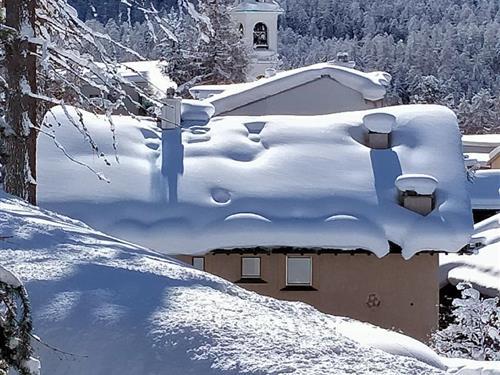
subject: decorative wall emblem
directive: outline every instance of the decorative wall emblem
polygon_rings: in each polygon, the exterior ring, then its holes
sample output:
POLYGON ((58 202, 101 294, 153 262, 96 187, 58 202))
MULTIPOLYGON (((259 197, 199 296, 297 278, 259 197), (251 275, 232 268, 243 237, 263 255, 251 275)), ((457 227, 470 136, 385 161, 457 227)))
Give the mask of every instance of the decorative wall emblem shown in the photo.
POLYGON ((366 303, 367 307, 371 309, 379 307, 381 303, 381 301, 376 293, 370 293, 367 298, 366 303))

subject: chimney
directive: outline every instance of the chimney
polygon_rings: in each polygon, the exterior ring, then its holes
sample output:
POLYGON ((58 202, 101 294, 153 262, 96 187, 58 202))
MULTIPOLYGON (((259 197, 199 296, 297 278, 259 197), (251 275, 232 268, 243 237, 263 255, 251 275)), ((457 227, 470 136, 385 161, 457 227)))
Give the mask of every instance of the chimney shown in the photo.
POLYGON ((264 74, 265 74, 265 78, 267 78, 272 77, 276 75, 276 69, 272 68, 266 68, 264 74))
POLYGON ((329 64, 346 67, 349 68, 354 68, 356 65, 355 61, 349 59, 349 53, 347 52, 338 52, 336 56, 336 59, 328 62, 329 64))
POLYGON ((363 117, 363 124, 368 131, 366 139, 366 145, 371 148, 376 149, 387 149, 391 147, 391 133, 396 123, 396 119, 394 115, 387 113, 371 113, 363 117))
POLYGON ((437 179, 429 175, 421 174, 405 174, 400 176, 395 180, 395 184, 400 193, 400 202, 403 207, 424 216, 428 214, 434 209, 435 203, 435 190, 438 184, 437 179))
POLYGON ((180 127, 181 121, 181 105, 182 99, 175 96, 175 90, 172 88, 168 88, 166 94, 166 98, 163 100, 164 104, 162 108, 162 115, 160 125, 161 129, 165 130, 174 129, 180 127))

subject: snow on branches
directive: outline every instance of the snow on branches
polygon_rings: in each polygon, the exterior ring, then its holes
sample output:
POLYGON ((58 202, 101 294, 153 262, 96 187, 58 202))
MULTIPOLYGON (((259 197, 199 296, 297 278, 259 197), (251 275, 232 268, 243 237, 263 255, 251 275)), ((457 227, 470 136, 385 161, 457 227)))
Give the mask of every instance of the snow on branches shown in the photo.
POLYGON ((461 283, 456 286, 461 292, 461 298, 454 299, 452 303, 453 307, 452 313, 453 321, 448 327, 435 333, 433 337, 433 347, 440 353, 450 357, 466 358, 477 360, 500 360, 500 316, 499 297, 485 299, 481 297, 479 292, 473 288, 470 283, 461 283))
MULTIPOLYGON (((116 150, 116 142, 111 114, 119 108, 127 113, 126 100, 141 109, 144 103, 159 103, 158 98, 142 86, 124 78, 122 65, 118 64, 113 52, 114 48, 124 50, 138 60, 145 60, 140 54, 104 33, 93 30, 78 18, 77 11, 64 0, 7 0, 5 4, 5 15, 0 32, 4 59, 0 68, 4 77, 0 82, 6 99, 5 120, 0 128, 0 163, 3 167, 4 189, 8 192, 35 203, 36 199, 36 138, 39 132, 55 133, 40 122, 41 116, 56 104, 65 108, 68 103, 95 113, 107 114, 113 138, 113 146, 116 150), (138 103, 128 92, 137 93, 141 99, 138 103), (90 47, 93 54, 82 52, 90 47), (85 85, 91 89, 82 90, 85 85)), ((176 40, 175 32, 148 0, 121 0, 124 5, 142 13, 148 25, 148 33, 156 41, 156 30, 160 30, 169 39, 176 40)), ((105 157, 97 145, 83 122, 70 119, 70 124, 81 132, 85 141, 91 146, 97 157, 105 157)), ((179 5, 184 8, 191 17, 197 17, 200 23, 208 22, 205 16, 198 14, 187 0, 180 0, 179 5)), ((127 66, 134 74, 143 75, 127 66)), ((147 82, 149 77, 143 76, 147 82)))
POLYGON ((31 345, 32 329, 31 311, 27 293, 25 288, 17 276, 1 266, 0 267, 0 375, 8 374, 10 369, 16 370, 21 375, 38 375, 40 370, 40 363, 37 359, 33 357, 33 350, 31 345))

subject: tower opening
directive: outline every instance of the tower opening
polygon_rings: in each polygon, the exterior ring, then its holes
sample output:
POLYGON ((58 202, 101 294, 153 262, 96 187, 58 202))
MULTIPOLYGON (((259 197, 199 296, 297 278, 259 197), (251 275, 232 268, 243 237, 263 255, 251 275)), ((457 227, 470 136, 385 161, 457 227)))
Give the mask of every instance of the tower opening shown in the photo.
POLYGON ((268 32, 267 27, 264 23, 260 22, 255 25, 253 35, 253 40, 254 48, 259 49, 267 49, 269 48, 268 41, 268 32))

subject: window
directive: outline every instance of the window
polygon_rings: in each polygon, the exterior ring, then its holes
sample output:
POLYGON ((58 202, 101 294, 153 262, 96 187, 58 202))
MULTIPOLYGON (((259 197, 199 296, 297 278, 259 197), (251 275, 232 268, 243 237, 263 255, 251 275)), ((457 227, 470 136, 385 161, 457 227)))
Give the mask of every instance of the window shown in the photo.
POLYGON ((312 261, 311 257, 287 257, 286 270, 286 281, 287 285, 302 285, 310 286, 312 283, 312 261))
POLYGON ((242 278, 260 278, 261 276, 261 265, 260 261, 261 261, 260 257, 242 257, 241 260, 241 270, 242 278))
POLYGON ((260 49, 268 49, 268 35, 267 26, 263 23, 260 22, 255 25, 253 35, 253 43, 255 48, 260 49))
POLYGON ((192 260, 192 264, 194 268, 204 271, 205 269, 205 261, 204 257, 193 257, 192 260))

